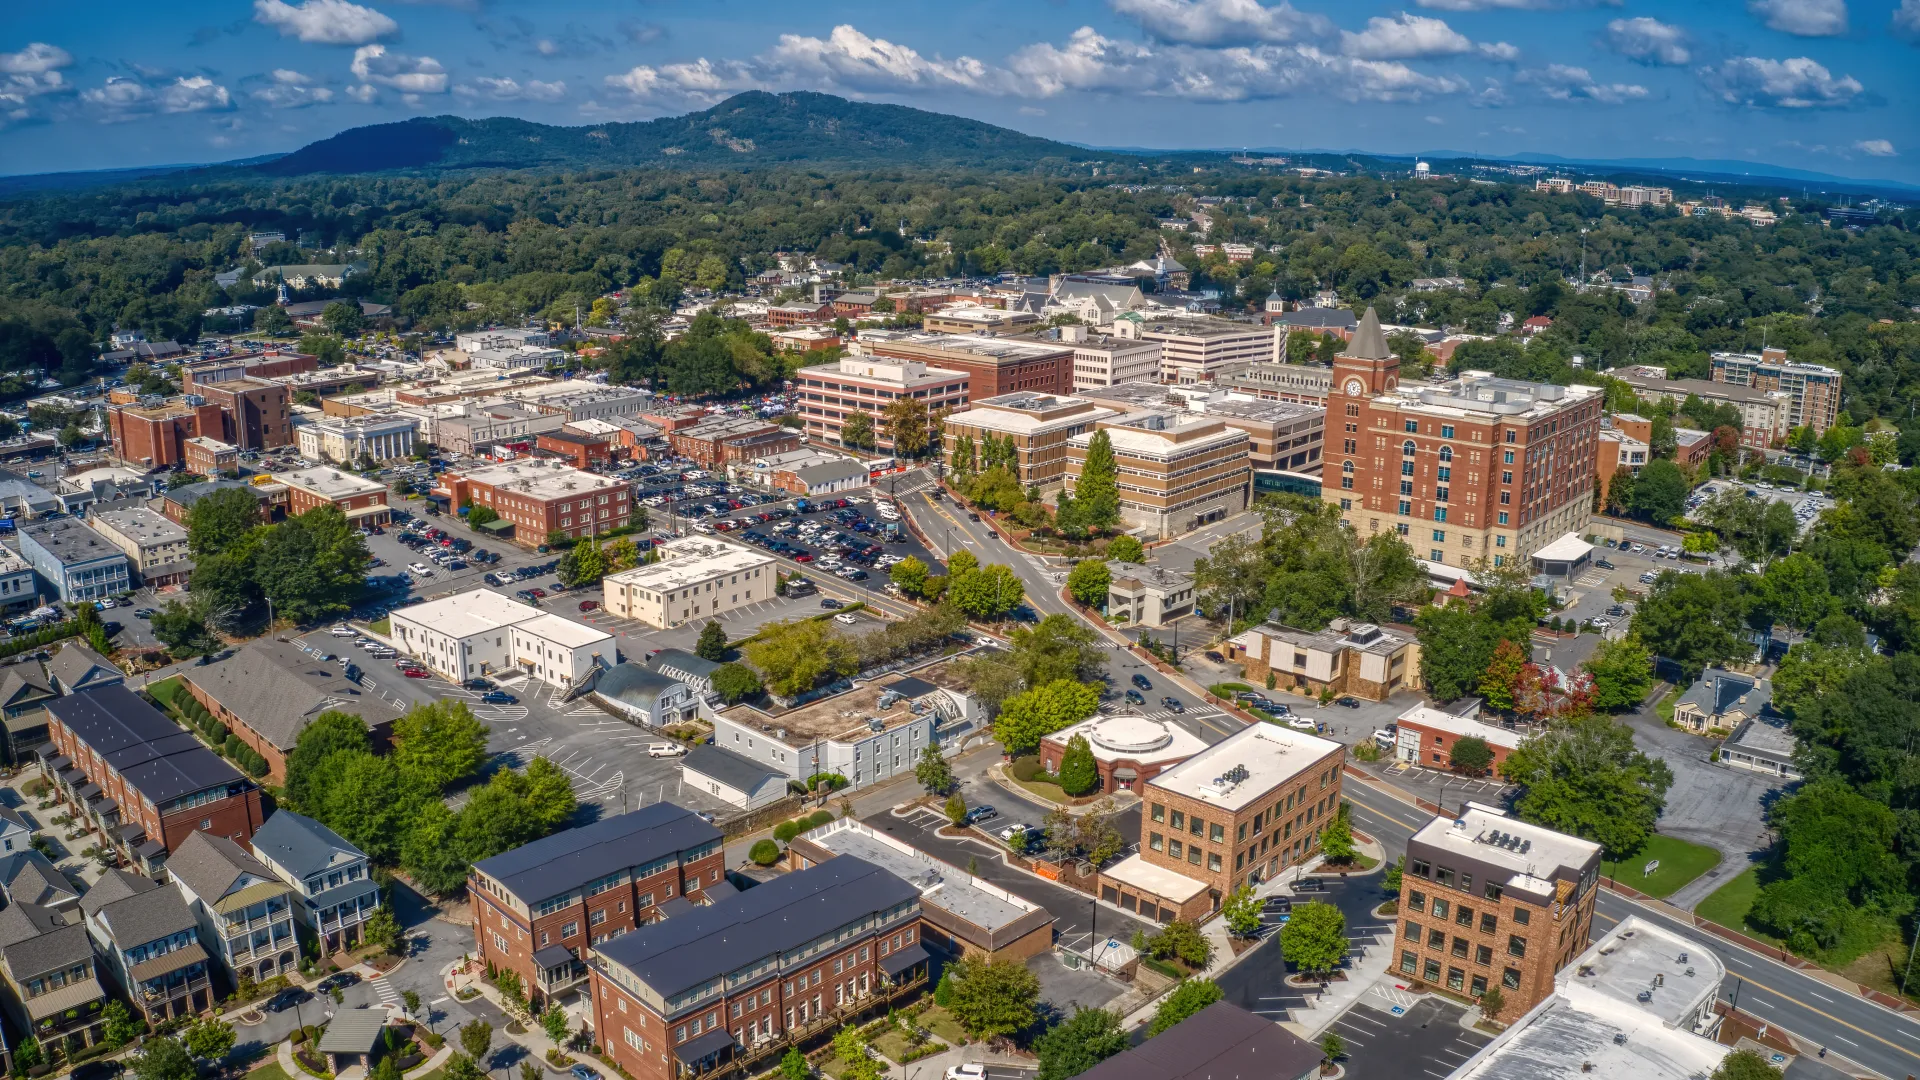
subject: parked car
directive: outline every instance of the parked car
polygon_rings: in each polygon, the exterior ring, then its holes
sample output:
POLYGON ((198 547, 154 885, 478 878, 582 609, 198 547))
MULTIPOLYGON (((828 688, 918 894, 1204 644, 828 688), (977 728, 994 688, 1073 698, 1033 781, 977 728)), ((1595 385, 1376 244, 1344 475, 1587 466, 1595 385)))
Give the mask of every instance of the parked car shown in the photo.
POLYGON ((1595 560, 1595 566, 1600 569, 1607 570, 1616 569, 1616 566, 1608 560, 1602 558, 1595 560))
POLYGON ((595 610, 599 607, 599 603, 591 600, 581 601, 578 609, 582 612, 590 612, 595 610))
POLYGON ((1357 709, 1361 707, 1361 702, 1356 698, 1349 696, 1344 696, 1337 699, 1335 703, 1342 707, 1353 709, 1357 709))
POLYGON ((514 696, 506 692, 498 690, 493 690, 482 695, 480 699, 485 704, 513 704, 518 701, 514 696))
POLYGON ((1283 718, 1288 727, 1298 730, 1317 733, 1319 729, 1318 723, 1310 718, 1293 716, 1283 718))
POLYGON ((1209 660, 1216 663, 1225 663, 1225 657, 1219 652, 1210 650, 1204 653, 1205 657, 1209 660))
POLYGON ((1290 916, 1292 904, 1291 898, 1284 896, 1271 896, 1264 900, 1262 906, 1262 914, 1266 916, 1274 916, 1281 917, 1290 916))
POLYGON ((969 809, 965 818, 965 824, 970 826, 977 825, 998 818, 997 810, 991 804, 982 804, 969 809))
POLYGON ((602 1080, 601 1074, 584 1064, 575 1064, 569 1071, 574 1080, 602 1080))
POLYGON ((360 975, 352 971, 341 971, 327 977, 319 982, 316 988, 320 993, 329 993, 336 989, 344 989, 358 983, 361 979, 360 975))
POLYGON ((336 637, 354 637, 358 632, 345 625, 336 625, 329 630, 330 635, 336 637))
POLYGON ((946 1069, 943 1080, 987 1080, 987 1071, 984 1064, 971 1062, 952 1066, 946 1069))
POLYGON ((686 747, 676 743, 653 743, 648 746, 647 750, 649 757, 659 758, 680 756, 686 754, 686 747))
POLYGON ((268 1001, 264 1007, 267 1012, 277 1013, 293 1007, 310 999, 312 995, 304 989, 295 987, 281 991, 268 1001))
POLYGON ((821 599, 820 606, 824 609, 837 609, 843 606, 841 600, 829 597, 821 599))
POLYGON ((430 677, 430 673, 424 669, 416 667, 409 667, 401 670, 405 678, 420 679, 425 679, 430 677))
POLYGON ((836 622, 848 625, 854 625, 858 621, 855 616, 845 613, 839 613, 833 617, 836 622))

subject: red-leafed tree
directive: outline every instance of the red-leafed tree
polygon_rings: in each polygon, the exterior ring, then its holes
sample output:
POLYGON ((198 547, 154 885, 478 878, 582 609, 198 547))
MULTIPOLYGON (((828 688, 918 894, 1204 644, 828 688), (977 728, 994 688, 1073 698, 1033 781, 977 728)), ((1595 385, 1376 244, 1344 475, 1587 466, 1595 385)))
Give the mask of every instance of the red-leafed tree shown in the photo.
POLYGON ((1488 705, 1502 711, 1513 711, 1516 707, 1515 695, 1524 669, 1528 666, 1527 653, 1510 640, 1503 639, 1497 644, 1487 669, 1480 679, 1478 688, 1488 705))

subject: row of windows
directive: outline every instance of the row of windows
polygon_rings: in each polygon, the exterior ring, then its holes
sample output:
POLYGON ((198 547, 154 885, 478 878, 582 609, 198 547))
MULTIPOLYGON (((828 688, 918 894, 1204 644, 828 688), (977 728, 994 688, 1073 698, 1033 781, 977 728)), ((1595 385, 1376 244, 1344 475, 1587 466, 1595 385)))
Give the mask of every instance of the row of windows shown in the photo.
MULTIPOLYGON (((1410 977, 1419 977, 1430 983, 1439 984, 1442 978, 1442 961, 1430 957, 1422 965, 1418 956, 1413 951, 1402 951, 1399 971, 1410 977)), ((1464 969, 1449 966, 1445 973, 1445 984, 1449 990, 1478 998, 1488 990, 1488 977, 1476 973, 1469 980, 1464 969)), ((1501 982, 1508 990, 1516 990, 1520 988, 1521 972, 1517 969, 1509 967, 1503 970, 1501 982)))

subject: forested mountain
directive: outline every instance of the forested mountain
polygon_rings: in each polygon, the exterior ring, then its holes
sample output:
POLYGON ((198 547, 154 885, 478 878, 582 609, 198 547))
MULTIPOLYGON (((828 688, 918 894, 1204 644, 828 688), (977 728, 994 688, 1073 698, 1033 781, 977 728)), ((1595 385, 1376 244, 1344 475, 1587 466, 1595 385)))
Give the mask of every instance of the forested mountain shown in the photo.
POLYGON ((312 173, 354 173, 404 169, 758 165, 797 161, 1029 167, 1051 160, 1068 162, 1114 158, 1115 153, 1092 151, 960 117, 892 105, 857 102, 813 92, 770 93, 755 91, 739 94, 707 110, 644 122, 561 127, 508 118, 472 120, 446 115, 352 129, 251 169, 264 175, 291 176, 312 173))

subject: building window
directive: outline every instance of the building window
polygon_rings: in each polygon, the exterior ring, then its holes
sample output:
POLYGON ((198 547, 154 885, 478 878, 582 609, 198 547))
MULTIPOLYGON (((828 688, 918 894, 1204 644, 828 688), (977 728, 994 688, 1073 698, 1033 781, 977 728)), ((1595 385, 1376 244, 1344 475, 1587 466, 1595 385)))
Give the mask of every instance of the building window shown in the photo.
POLYGON ((1443 899, 1435 898, 1432 903, 1432 908, 1431 913, 1435 918, 1443 921, 1447 919, 1449 915, 1450 907, 1449 902, 1443 899))
POLYGON ((1512 956, 1522 958, 1526 955, 1527 940, 1517 935, 1510 935, 1508 945, 1508 953, 1512 956))
POLYGON ((1409 433, 1417 433, 1418 429, 1418 421, 1409 419, 1404 421, 1404 430, 1409 433))
POLYGON ((1400 961, 1400 970, 1411 977, 1417 970, 1418 959, 1415 953, 1410 951, 1402 951, 1400 961))
POLYGON ((1161 833, 1154 832, 1149 834, 1149 846, 1151 850, 1160 851, 1163 849, 1163 837, 1161 833))
POLYGON ((1412 941, 1418 942, 1422 936, 1422 927, 1417 922, 1407 921, 1405 929, 1405 937, 1412 941))
POLYGON ((1484 994, 1487 988, 1487 981, 1485 977, 1480 975, 1476 975, 1472 977, 1470 985, 1470 995, 1477 998, 1484 994))
POLYGON ((1410 892, 1408 898, 1408 906, 1411 911, 1425 911, 1425 897, 1423 893, 1416 890, 1410 892))
POLYGON ((1491 912, 1482 912, 1480 920, 1480 932, 1493 935, 1497 930, 1498 920, 1496 915, 1491 912))
POLYGON ((1429 982, 1438 982, 1441 974, 1441 963, 1436 959, 1427 959, 1425 963, 1423 973, 1425 980, 1429 982))
POLYGON ((1450 439, 1454 437, 1454 427, 1451 425, 1442 425, 1441 430, 1441 438, 1450 439))
POLYGON ((1502 978, 1502 983, 1506 988, 1516 990, 1520 988, 1521 974, 1518 969, 1510 968, 1504 968, 1502 978))
POLYGON ((1475 963, 1484 966, 1490 965, 1493 953, 1491 947, 1486 945, 1480 945, 1476 947, 1475 958, 1475 963))
POLYGON ((1515 923, 1522 925, 1528 925, 1530 922, 1530 913, 1527 908, 1517 907, 1513 911, 1513 919, 1515 923))
POLYGON ((1438 543, 1444 542, 1446 538, 1446 534, 1444 530, 1436 529, 1432 531, 1432 541, 1438 543))
POLYGON ((1446 934, 1440 929, 1428 928, 1427 948, 1439 950, 1446 948, 1446 934))
POLYGON ((1402 516, 1410 516, 1412 511, 1412 503, 1406 500, 1400 500, 1398 504, 1398 513, 1402 516))

